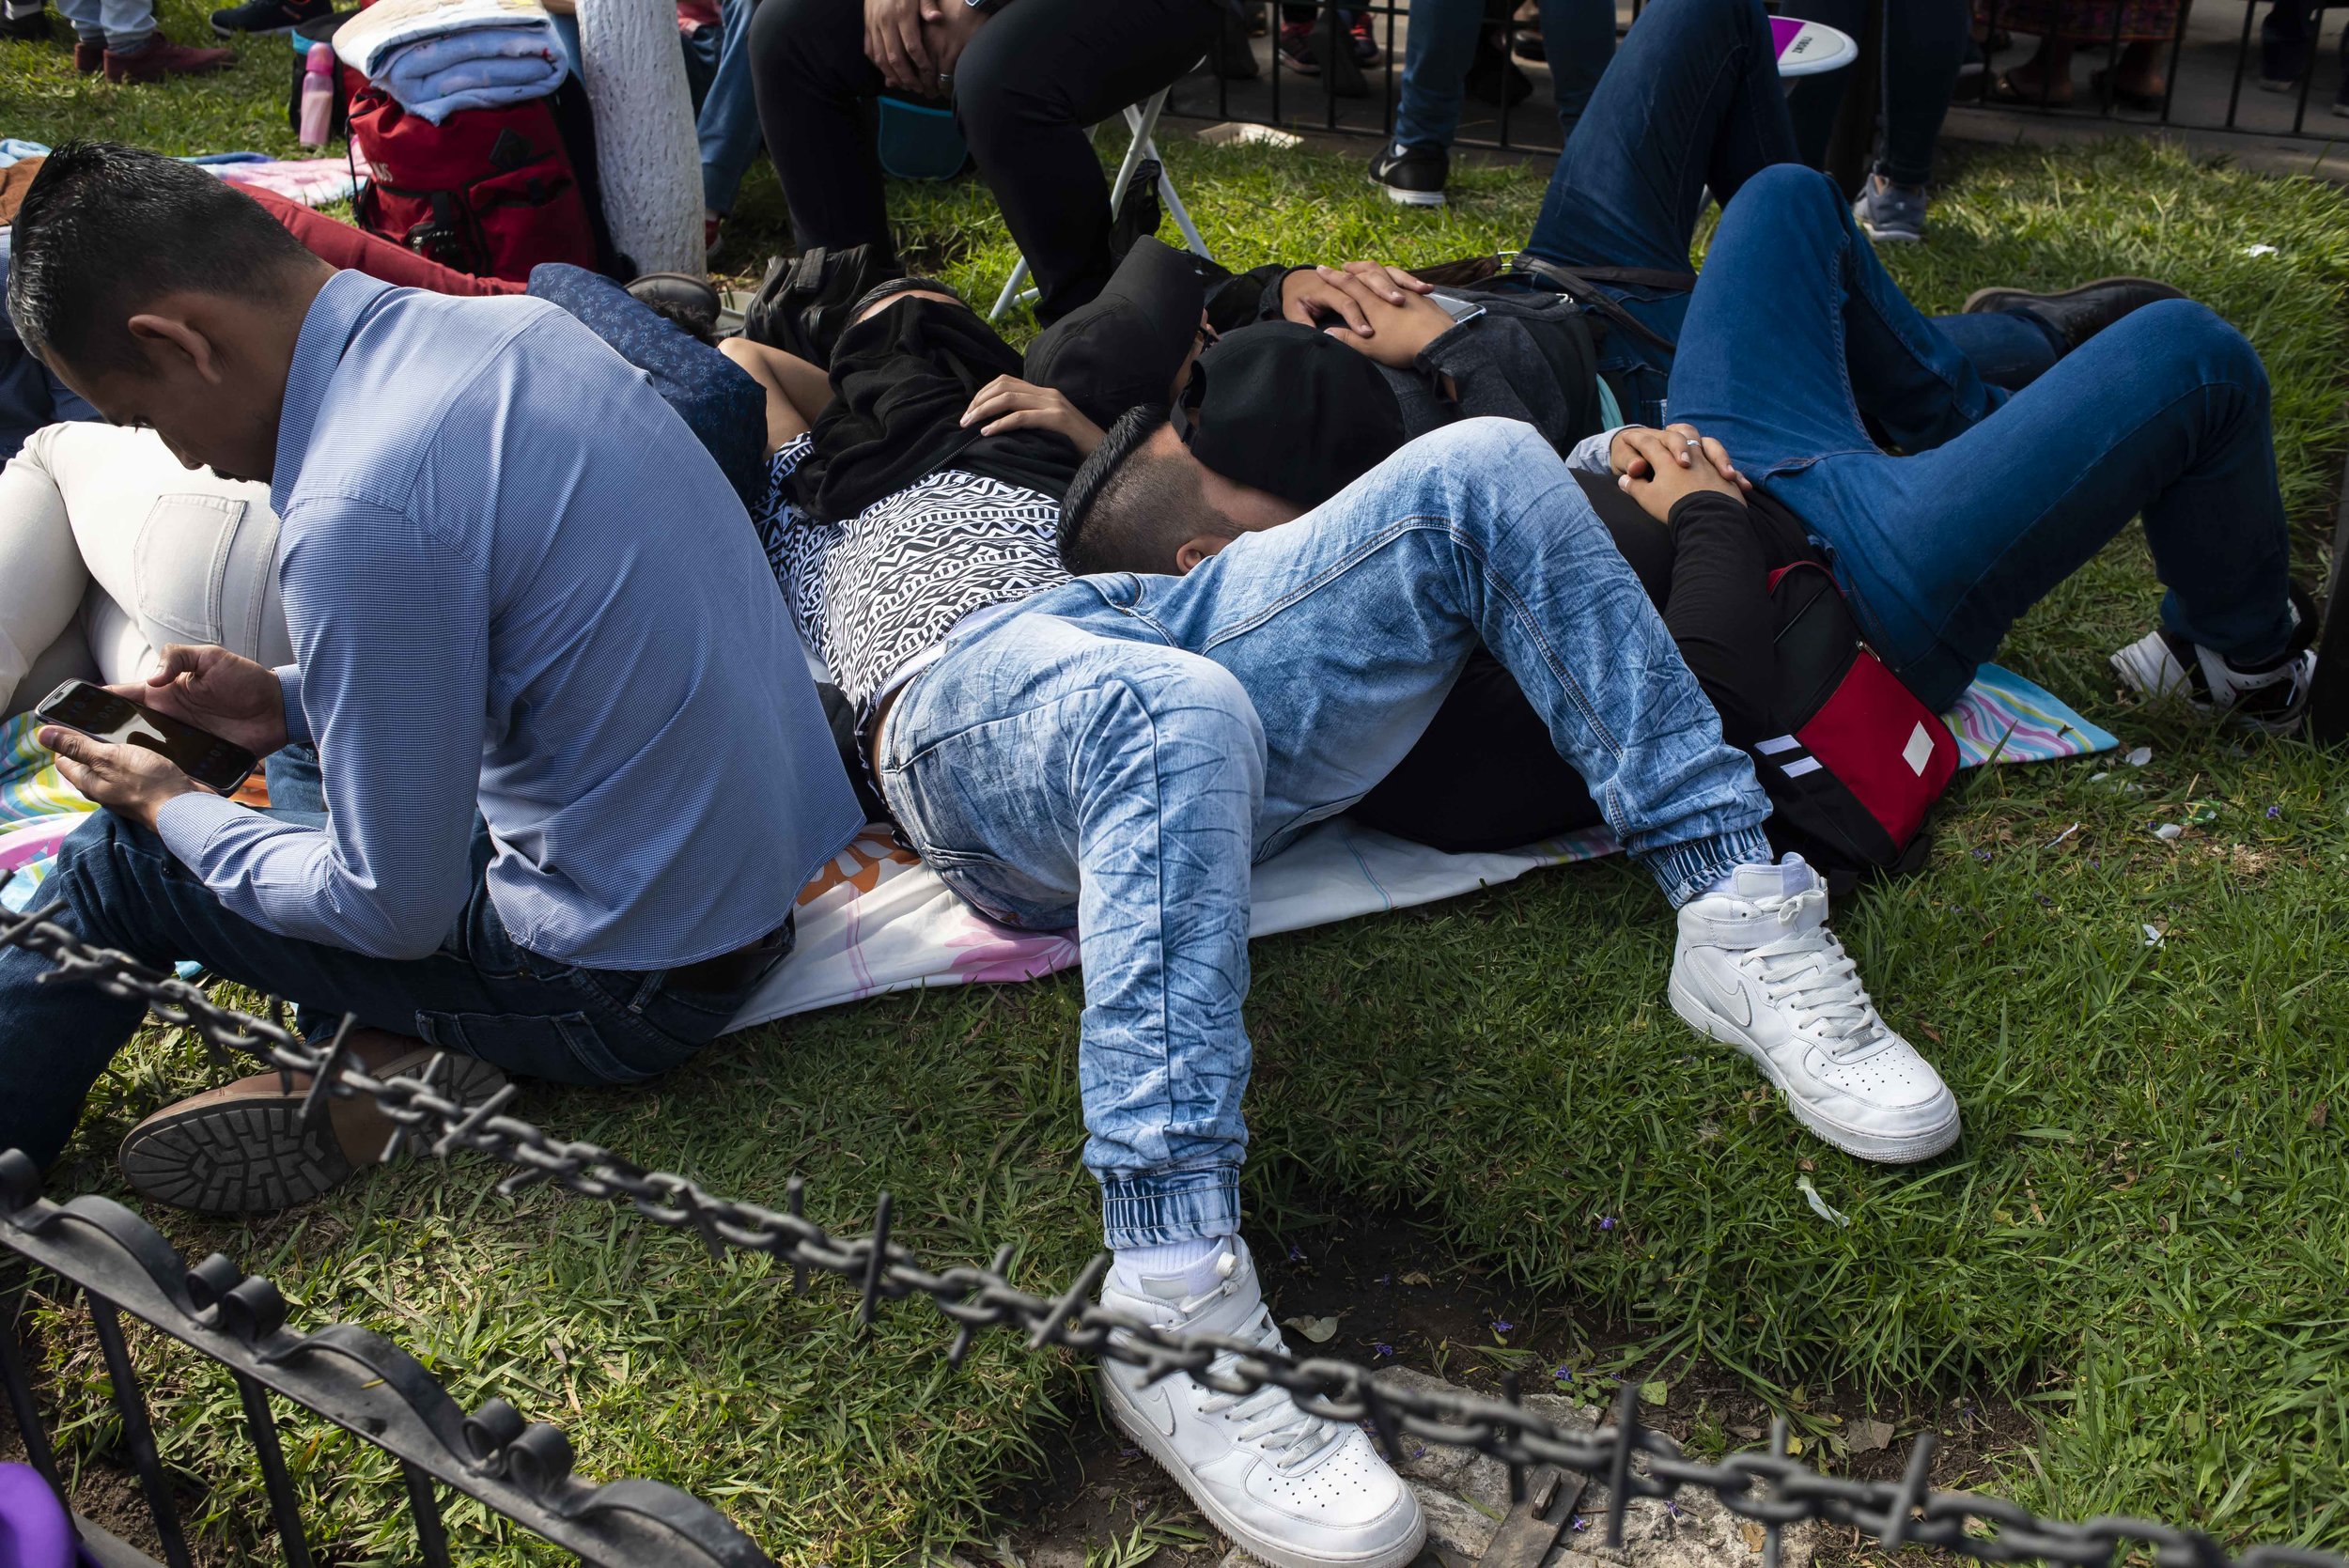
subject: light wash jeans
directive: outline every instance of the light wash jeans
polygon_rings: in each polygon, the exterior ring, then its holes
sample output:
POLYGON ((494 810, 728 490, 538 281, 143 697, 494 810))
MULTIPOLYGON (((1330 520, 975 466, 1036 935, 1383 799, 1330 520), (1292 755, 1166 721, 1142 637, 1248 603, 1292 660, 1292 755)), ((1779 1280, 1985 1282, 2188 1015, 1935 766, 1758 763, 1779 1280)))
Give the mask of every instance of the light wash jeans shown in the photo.
POLYGON ((1483 418, 1448 427, 1412 443, 1302 520, 1239 539, 1186 577, 1112 574, 1051 588, 959 635, 901 693, 877 747, 882 788, 914 846, 957 893, 991 919, 1033 929, 1080 928, 1086 995, 1079 1062, 1091 1169, 1103 1186, 1109 1246, 1156 1244, 1236 1232, 1251 1048, 1240 1015, 1249 979, 1250 866, 1364 795, 1412 745, 1480 642, 1509 668, 1625 845, 1679 905, 1740 863, 1771 859, 1761 826, 1770 808, 1743 753, 1732 748, 1646 595, 1563 462, 1529 426, 1483 418))
POLYGON ((157 30, 153 0, 58 0, 58 8, 72 26, 78 39, 86 43, 102 43, 109 51, 126 53, 144 45, 157 30))

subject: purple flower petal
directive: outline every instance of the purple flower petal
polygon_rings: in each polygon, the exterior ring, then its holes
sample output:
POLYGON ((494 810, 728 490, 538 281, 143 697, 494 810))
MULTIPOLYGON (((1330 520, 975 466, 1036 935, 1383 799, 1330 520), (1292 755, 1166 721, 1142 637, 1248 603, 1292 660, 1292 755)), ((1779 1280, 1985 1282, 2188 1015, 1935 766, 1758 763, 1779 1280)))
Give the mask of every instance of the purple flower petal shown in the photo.
POLYGON ((1609 1232, 1614 1229, 1617 1221, 1613 1216, 1602 1216, 1599 1220, 1599 1228, 1604 1232, 1609 1232))
POLYGON ((1492 1320, 1492 1329, 1498 1334, 1504 1334, 1511 1331, 1514 1326, 1509 1320, 1492 1320))

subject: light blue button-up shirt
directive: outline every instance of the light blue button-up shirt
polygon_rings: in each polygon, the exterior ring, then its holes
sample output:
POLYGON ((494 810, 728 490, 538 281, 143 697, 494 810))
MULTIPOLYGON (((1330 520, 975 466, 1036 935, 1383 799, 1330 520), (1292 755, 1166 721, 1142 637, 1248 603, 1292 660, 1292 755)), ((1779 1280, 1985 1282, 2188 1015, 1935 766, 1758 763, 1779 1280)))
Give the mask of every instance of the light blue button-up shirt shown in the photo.
POLYGON ((533 299, 451 299, 340 272, 320 292, 300 333, 280 424, 272 501, 282 520, 277 570, 297 664, 282 672, 289 731, 319 742, 331 820, 324 831, 282 823, 213 796, 175 798, 158 816, 163 841, 233 910, 275 932, 386 957, 420 957, 440 946, 471 893, 469 847, 476 806, 495 843, 488 891, 512 939, 544 957, 610 970, 658 970, 732 952, 780 926, 812 872, 862 825, 785 606, 739 499, 691 431, 632 366, 563 310, 533 299))

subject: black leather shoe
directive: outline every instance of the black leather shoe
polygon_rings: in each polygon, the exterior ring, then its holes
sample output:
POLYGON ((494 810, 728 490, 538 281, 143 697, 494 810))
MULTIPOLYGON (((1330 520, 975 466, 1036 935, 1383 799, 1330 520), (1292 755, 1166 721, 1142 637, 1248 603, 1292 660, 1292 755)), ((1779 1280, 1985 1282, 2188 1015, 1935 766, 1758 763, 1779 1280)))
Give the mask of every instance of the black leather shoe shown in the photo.
POLYGON ((2042 295, 2006 287, 1979 289, 1964 303, 1964 313, 2026 312, 2051 326, 2064 342, 2067 351, 2077 348, 2105 328, 2144 305, 2163 300, 2186 298, 2181 289, 2157 281, 2140 277, 2120 276, 2098 279, 2065 291, 2042 295))
POLYGON ((22 16, 0 13, 0 39, 23 41, 45 41, 51 37, 50 13, 44 8, 22 16))
POLYGON ((661 272, 646 273, 627 284, 627 293, 704 343, 713 343, 723 301, 717 290, 706 279, 684 272, 661 272))

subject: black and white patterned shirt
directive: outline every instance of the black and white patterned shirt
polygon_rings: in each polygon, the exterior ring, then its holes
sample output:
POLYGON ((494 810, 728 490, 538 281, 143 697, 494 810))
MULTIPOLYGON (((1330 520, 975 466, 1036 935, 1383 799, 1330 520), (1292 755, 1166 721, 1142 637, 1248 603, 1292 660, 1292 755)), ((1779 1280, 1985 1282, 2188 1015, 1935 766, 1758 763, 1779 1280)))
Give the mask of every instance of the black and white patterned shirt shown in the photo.
POLYGON ((950 469, 891 494, 843 523, 819 523, 788 502, 787 481, 814 444, 801 434, 772 455, 768 492, 755 519, 770 562, 802 633, 845 697, 863 713, 909 663, 933 650, 963 616, 1068 581, 1057 550, 1058 501, 1033 489, 950 469))

